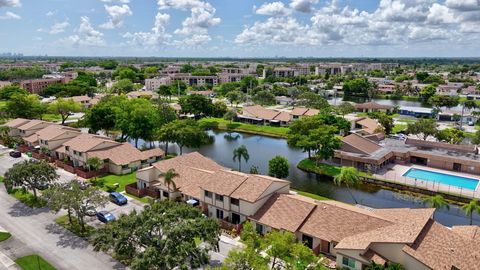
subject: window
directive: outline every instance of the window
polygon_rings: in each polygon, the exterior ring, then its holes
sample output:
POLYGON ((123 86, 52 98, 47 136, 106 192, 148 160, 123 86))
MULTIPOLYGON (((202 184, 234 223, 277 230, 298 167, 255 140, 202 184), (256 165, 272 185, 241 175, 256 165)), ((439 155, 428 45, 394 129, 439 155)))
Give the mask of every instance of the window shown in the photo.
POLYGON ((165 198, 169 198, 169 193, 167 191, 163 191, 163 197, 165 198))
POLYGON ((68 151, 69 151, 70 147, 69 149, 69 146, 65 146, 65 150, 68 151))
POLYGON ((215 196, 217 201, 223 202, 224 201, 224 197, 221 195, 216 194, 216 196, 215 196))
POLYGON ((230 200, 232 205, 240 206, 239 205, 239 199, 231 198, 230 200))
POLYGON ((355 260, 352 259, 347 257, 343 257, 342 262, 343 265, 348 267, 351 268, 355 268, 355 260))
POLYGON ((257 233, 262 234, 263 234, 263 225, 261 224, 256 223, 256 229, 257 233))
POLYGON ((224 215, 223 210, 217 209, 216 210, 216 215, 217 219, 223 219, 224 217, 224 215))
POLYGON ((205 197, 212 198, 212 193, 208 191, 204 191, 204 193, 205 197))

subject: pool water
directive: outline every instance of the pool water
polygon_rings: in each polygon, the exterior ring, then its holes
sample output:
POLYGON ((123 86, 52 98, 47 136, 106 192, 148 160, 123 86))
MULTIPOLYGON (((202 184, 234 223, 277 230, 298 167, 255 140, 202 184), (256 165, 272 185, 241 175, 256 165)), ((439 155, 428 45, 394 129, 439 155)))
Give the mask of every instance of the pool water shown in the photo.
POLYGON ((419 180, 423 180, 442 184, 447 185, 455 186, 459 188, 474 190, 476 189, 479 182, 477 179, 469 178, 453 175, 436 172, 419 169, 412 168, 407 171, 403 176, 419 180))

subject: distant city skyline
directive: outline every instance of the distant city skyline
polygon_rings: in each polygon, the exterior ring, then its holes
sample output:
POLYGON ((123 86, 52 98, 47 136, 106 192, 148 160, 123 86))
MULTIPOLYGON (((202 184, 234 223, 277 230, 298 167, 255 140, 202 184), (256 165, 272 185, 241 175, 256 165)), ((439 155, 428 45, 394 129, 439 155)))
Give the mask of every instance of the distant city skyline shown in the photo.
POLYGON ((367 0, 363 1, 345 0, 287 0, 281 1, 233 0, 55 0, 0 0, 0 51, 28 55, 73 56, 147 56, 170 57, 292 57, 475 57, 480 57, 480 0, 367 0))

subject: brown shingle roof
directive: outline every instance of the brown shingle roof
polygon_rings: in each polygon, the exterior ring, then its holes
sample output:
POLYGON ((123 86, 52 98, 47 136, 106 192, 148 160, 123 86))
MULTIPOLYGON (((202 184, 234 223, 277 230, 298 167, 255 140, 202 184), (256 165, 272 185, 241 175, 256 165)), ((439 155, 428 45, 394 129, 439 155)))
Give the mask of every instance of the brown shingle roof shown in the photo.
POLYGON ((21 118, 17 118, 17 119, 12 120, 4 124, 4 125, 9 127, 12 128, 16 128, 25 124, 31 120, 21 118))
POLYGON ((86 152, 95 147, 101 144, 120 145, 121 143, 116 142, 109 139, 109 138, 91 134, 80 134, 80 135, 64 143, 63 145, 67 147, 67 146, 74 150, 81 152, 86 152))
POLYGON ((211 181, 206 183, 202 188, 205 190, 218 194, 222 195, 229 196, 247 179, 247 175, 239 172, 235 172, 231 171, 221 170, 212 175, 211 181))
POLYGON ((249 106, 243 107, 243 112, 253 116, 257 118, 268 120, 273 120, 279 113, 279 112, 272 110, 266 109, 261 106, 257 105, 253 106, 249 106))
POLYGON ((46 140, 50 140, 55 138, 67 132, 77 132, 79 136, 80 134, 80 130, 73 128, 65 126, 57 125, 50 125, 45 128, 38 131, 35 133, 37 134, 39 139, 46 140))
POLYGON ((276 194, 271 196, 267 201, 251 218, 253 220, 276 229, 283 229, 292 232, 296 232, 315 207, 314 203, 304 200, 301 196, 288 194, 276 194))
MULTIPOLYGON (((283 180, 267 176, 261 175, 252 175, 248 174, 247 177, 243 183, 235 189, 235 191, 230 195, 231 197, 244 200, 248 202, 255 202, 263 196, 265 192, 274 182, 283 184, 281 186, 287 186, 291 182, 283 180)), ((235 171, 230 173, 236 173, 235 171)))
POLYGON ((452 231, 470 240, 480 241, 480 227, 478 226, 453 226, 452 229, 452 231))
POLYGON ((366 154, 371 154, 378 150, 382 148, 381 146, 372 141, 361 136, 357 134, 354 133, 342 138, 342 142, 360 151, 361 153, 366 154))
POLYGON ((160 149, 153 149, 147 152, 143 152, 128 143, 124 143, 104 149, 93 151, 88 152, 88 156, 97 157, 101 159, 108 159, 115 164, 120 165, 126 165, 136 161, 146 160, 147 159, 154 156, 159 156, 163 155, 163 151, 160 149))
POLYGON ((201 169, 205 170, 214 171, 225 169, 225 168, 221 166, 214 161, 202 155, 197 152, 191 152, 193 153, 184 154, 180 156, 171 159, 159 161, 152 165, 161 171, 165 172, 169 169, 173 169, 177 170, 183 167, 192 167, 201 169))
POLYGON ((53 125, 54 123, 44 121, 34 119, 36 120, 31 120, 22 125, 17 127, 18 129, 23 130, 27 130, 33 128, 38 125, 41 124, 45 123, 47 124, 51 124, 53 125))
POLYGON ((384 105, 373 102, 368 102, 366 103, 355 104, 354 107, 357 109, 391 109, 394 107, 389 105, 384 105))
POLYGON ((27 137, 23 138, 23 140, 32 144, 38 144, 38 137, 36 133, 33 134, 27 137))
POLYGON ((366 118, 357 121, 357 124, 361 125, 363 128, 363 130, 370 134, 374 134, 377 128, 380 126, 377 120, 366 117, 366 118))
POLYGON ((291 112, 292 115, 297 116, 311 116, 315 115, 319 113, 319 110, 315 109, 305 108, 296 107, 298 108, 294 108, 291 112))
POLYGON ((318 201, 315 209, 299 230, 300 232, 328 241, 334 241, 338 242, 347 237, 363 232, 394 224, 392 222, 373 213, 373 212, 349 205, 342 203, 331 201, 318 201))
POLYGON ((403 248, 403 251, 432 269, 447 270, 455 269, 470 270, 475 270, 479 269, 480 261, 480 251, 478 248, 478 242, 468 240, 446 227, 430 219, 414 243, 403 248))
POLYGON ((422 140, 407 138, 406 142, 405 140, 405 144, 406 144, 419 147, 430 148, 439 148, 443 149, 456 151, 468 153, 476 153, 477 149, 475 145, 466 145, 450 144, 441 142, 431 141, 422 140))

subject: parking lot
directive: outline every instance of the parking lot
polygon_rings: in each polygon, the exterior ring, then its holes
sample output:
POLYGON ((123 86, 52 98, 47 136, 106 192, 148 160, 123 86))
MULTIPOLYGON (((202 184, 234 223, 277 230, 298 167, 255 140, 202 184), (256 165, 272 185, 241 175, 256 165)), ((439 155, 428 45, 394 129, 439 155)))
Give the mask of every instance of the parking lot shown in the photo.
MULTIPOLYGON (((128 214, 135 210, 138 212, 143 210, 144 203, 143 205, 143 203, 131 198, 127 196, 126 197, 128 201, 129 202, 125 205, 120 206, 115 204, 109 201, 105 207, 96 209, 98 211, 99 211, 105 210, 111 213, 117 218, 122 214, 128 214)), ((88 224, 96 228, 100 227, 103 223, 98 220, 97 217, 93 216, 94 217, 88 217, 86 218, 87 224, 88 224)))

